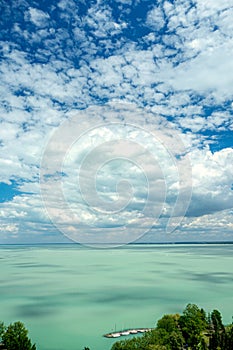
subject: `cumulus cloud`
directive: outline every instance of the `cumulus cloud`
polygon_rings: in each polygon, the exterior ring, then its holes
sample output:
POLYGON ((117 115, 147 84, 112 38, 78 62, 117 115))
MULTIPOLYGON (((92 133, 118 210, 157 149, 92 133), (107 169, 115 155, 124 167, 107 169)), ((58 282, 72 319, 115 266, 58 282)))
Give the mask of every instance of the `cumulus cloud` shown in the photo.
POLYGON ((193 178, 193 199, 190 206, 189 214, 193 216, 198 216, 223 210, 232 208, 233 195, 232 186, 233 170, 232 168, 233 152, 232 148, 227 148, 218 152, 212 153, 208 150, 194 150, 191 155, 193 164, 192 168, 193 178))
POLYGON ((171 83, 175 89, 194 89, 200 93, 204 93, 214 91, 215 98, 224 100, 231 97, 232 95, 233 78, 228 72, 232 71, 233 67, 232 61, 230 59, 232 49, 232 45, 223 45, 215 49, 206 50, 199 55, 199 56, 174 70, 173 76, 171 79, 171 83))

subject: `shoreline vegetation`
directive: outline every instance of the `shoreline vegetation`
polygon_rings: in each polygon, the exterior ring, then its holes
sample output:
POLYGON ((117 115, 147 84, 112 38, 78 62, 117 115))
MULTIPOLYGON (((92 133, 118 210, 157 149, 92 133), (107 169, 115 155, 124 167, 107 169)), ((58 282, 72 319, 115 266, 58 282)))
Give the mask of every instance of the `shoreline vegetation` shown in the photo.
MULTIPOLYGON (((207 314, 203 308, 199 308, 196 304, 188 304, 182 314, 166 314, 160 319, 159 319, 155 328, 139 328, 129 329, 117 332, 113 332, 103 335, 108 338, 114 338, 136 334, 141 334, 141 336, 117 341, 112 345, 111 350, 233 350, 233 323, 229 325, 223 325, 221 313, 215 309, 210 313, 207 314)), ((0 322, 0 350, 36 350, 36 345, 32 343, 28 335, 28 331, 22 322, 18 321, 6 327, 3 322, 0 322)), ((83 350, 90 350, 90 347, 84 347, 83 350)))
POLYGON ((188 304, 181 315, 179 314, 166 314, 158 321, 156 327, 145 333, 142 336, 129 339, 119 340, 112 345, 111 350, 233 350, 233 324, 225 326, 223 325, 221 313, 217 310, 213 310, 211 313, 207 314, 203 308, 199 308, 196 304, 188 304))

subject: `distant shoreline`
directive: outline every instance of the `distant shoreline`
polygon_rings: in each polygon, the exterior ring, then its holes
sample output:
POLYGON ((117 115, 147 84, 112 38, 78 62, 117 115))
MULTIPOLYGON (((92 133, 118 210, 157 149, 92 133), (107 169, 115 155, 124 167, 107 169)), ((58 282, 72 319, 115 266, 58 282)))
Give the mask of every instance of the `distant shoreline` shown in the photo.
MULTIPOLYGON (((174 242, 170 241, 172 242, 133 242, 125 244, 115 242, 110 244, 108 243, 105 244, 110 247, 111 247, 111 245, 115 246, 117 244, 122 245, 120 246, 145 245, 224 245, 228 244, 229 245, 233 244, 233 241, 192 241, 188 242, 184 241, 180 242, 174 242)), ((44 243, 40 242, 42 243, 0 243, 0 246, 56 246, 54 245, 61 246, 76 246, 74 245, 82 246, 86 246, 85 244, 77 243, 79 242, 61 243, 44 243)), ((97 246, 104 245, 105 243, 88 243, 92 246, 97 246)))

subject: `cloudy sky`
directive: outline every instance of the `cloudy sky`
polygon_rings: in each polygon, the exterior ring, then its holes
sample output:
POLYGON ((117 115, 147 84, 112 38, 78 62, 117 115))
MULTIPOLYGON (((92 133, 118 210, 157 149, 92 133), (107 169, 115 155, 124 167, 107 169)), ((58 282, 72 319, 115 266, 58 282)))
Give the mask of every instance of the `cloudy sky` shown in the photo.
POLYGON ((147 242, 202 241, 233 241, 233 78, 233 8, 231 0, 179 0, 175 1, 127 0, 79 0, 1 0, 0 5, 0 87, 1 91, 0 108, 0 214, 0 243, 70 242, 70 240, 86 244, 99 243, 112 243, 123 244, 137 240, 147 242))

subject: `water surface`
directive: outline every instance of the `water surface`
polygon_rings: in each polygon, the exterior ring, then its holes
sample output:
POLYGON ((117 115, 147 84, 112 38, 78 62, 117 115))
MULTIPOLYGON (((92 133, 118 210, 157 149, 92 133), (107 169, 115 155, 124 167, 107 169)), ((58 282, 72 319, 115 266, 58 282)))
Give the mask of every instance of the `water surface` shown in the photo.
POLYGON ((222 313, 225 323, 231 323, 233 312, 233 274, 232 270, 233 264, 233 245, 228 244, 214 245, 129 245, 122 248, 101 250, 74 245, 24 246, 0 246, 0 301, 1 319, 8 323, 18 320, 23 321, 29 329, 31 338, 36 342, 38 350, 82 350, 86 345, 93 350, 109 350, 114 340, 103 338, 102 335, 115 329, 119 330, 124 328, 139 327, 153 327, 158 319, 165 313, 172 313, 181 312, 188 302, 195 303, 209 311, 217 307, 222 313))

